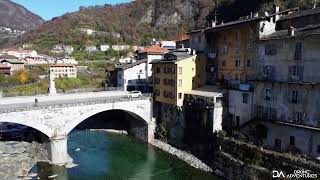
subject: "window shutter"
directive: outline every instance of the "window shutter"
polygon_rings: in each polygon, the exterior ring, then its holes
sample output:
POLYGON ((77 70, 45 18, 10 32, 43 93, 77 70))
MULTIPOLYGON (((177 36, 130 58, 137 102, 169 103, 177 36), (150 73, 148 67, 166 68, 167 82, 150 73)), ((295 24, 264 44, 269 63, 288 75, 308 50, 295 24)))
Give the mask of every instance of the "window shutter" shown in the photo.
POLYGON ((301 104, 302 104, 303 98, 303 91, 298 91, 298 103, 301 104))
POLYGON ((304 69, 304 67, 303 66, 299 66, 298 70, 299 76, 299 80, 302 81, 303 81, 304 69))
POLYGON ((291 92, 290 88, 288 88, 287 99, 290 104, 292 101, 291 102, 292 98, 292 90, 291 92))

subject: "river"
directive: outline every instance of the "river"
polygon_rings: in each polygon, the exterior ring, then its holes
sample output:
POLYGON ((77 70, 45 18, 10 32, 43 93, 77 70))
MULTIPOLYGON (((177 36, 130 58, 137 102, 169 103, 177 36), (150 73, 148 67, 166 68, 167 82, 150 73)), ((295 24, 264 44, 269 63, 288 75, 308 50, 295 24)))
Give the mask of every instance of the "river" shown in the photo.
POLYGON ((31 172, 37 174, 33 179, 48 179, 50 176, 57 180, 119 180, 123 179, 150 180, 207 180, 217 180, 219 178, 209 173, 194 169, 184 162, 150 145, 146 144, 126 135, 114 134, 98 131, 75 131, 69 135, 68 144, 68 152, 78 166, 68 169, 60 167, 52 166, 46 163, 38 163, 32 168, 31 172))

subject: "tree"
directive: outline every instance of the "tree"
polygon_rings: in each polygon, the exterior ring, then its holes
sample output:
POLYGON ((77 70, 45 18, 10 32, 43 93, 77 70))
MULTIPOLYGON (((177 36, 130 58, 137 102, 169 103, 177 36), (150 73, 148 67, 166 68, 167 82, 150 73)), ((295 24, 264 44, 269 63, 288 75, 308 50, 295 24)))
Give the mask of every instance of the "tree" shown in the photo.
POLYGON ((15 72, 14 76, 21 84, 25 84, 27 83, 29 79, 29 75, 27 71, 23 70, 18 70, 20 71, 15 72))

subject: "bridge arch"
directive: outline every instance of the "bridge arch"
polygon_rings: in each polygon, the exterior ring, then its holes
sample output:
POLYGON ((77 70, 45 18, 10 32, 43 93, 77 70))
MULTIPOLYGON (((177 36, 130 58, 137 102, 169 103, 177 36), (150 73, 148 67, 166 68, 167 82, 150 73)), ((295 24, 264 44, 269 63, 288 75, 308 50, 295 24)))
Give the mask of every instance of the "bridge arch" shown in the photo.
MULTIPOLYGON (((148 132, 148 121, 146 120, 142 117, 134 112, 122 109, 118 108, 120 109, 110 109, 93 113, 85 114, 83 116, 79 117, 70 123, 66 125, 65 134, 67 135, 78 126, 83 123, 89 122, 94 122, 102 124, 106 124, 110 123, 112 124, 112 122, 121 124, 122 128, 117 130, 124 130, 128 131, 128 133, 140 139, 147 140, 148 132), (114 121, 120 120, 117 122, 114 121), (116 116, 113 115, 116 114, 116 116)), ((115 124, 113 125, 111 125, 110 129, 116 129, 119 127, 115 124)), ((101 128, 106 128, 105 126, 101 128)))
POLYGON ((9 119, 2 119, 0 116, 0 123, 9 123, 23 125, 34 129, 42 133, 48 137, 49 138, 53 136, 54 135, 54 131, 50 128, 45 125, 39 123, 35 123, 30 121, 25 121, 18 119, 13 119, 15 120, 9 119))

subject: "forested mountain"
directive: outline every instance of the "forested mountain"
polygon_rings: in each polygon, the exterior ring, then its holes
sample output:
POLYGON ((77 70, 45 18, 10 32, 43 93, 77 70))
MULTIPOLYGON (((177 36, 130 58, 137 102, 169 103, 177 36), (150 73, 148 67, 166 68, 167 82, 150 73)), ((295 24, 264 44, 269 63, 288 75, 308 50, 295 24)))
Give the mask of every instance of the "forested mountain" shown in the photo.
MULTIPOLYGON (((144 45, 153 38, 164 39, 173 39, 184 33, 193 29, 205 27, 213 19, 216 12, 219 21, 225 22, 238 19, 239 17, 248 15, 252 12, 260 12, 272 9, 273 0, 137 0, 130 3, 116 5, 114 6, 108 5, 85 8, 82 7, 78 12, 68 13, 60 17, 56 17, 33 30, 27 33, 20 39, 20 43, 32 43, 37 50, 44 51, 51 49, 53 45, 61 43, 80 46, 91 45, 97 45, 103 43, 112 44, 116 43, 121 44, 137 44, 144 45), (80 32, 85 28, 93 29, 98 32, 94 35, 86 35, 80 32)), ((280 5, 282 9, 298 6, 302 8, 311 8, 314 0, 279 0, 275 2, 280 5)))
POLYGON ((24 31, 29 30, 43 23, 44 21, 41 17, 27 10, 27 9, 20 5, 10 1, 11 0, 0 0, 0 26, 7 27, 16 30, 24 31))

